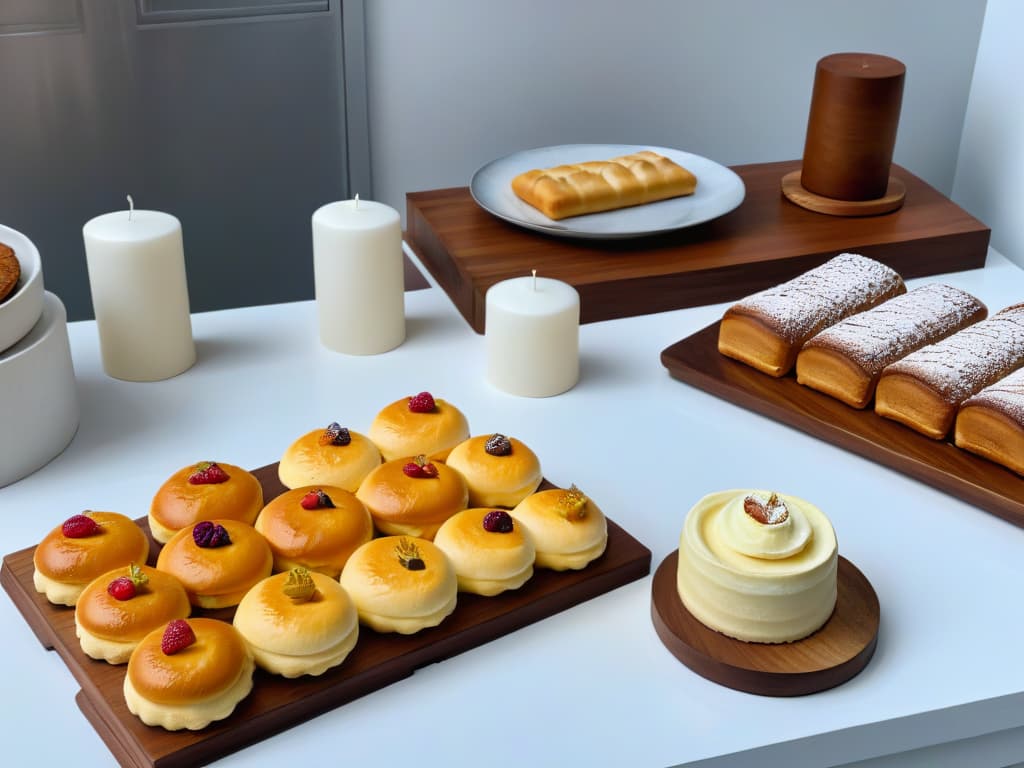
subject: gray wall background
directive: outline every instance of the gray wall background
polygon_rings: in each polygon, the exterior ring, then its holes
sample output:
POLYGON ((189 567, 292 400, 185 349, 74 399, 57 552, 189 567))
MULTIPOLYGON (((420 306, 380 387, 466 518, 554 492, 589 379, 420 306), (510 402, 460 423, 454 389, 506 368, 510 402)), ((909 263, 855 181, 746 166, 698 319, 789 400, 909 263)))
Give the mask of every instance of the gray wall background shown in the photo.
POLYGON ((313 298, 310 215, 319 204, 358 192, 404 211, 406 192, 467 184, 474 170, 494 158, 528 147, 581 142, 637 143, 681 148, 730 165, 800 157, 816 60, 845 49, 883 53, 904 60, 908 71, 895 160, 948 194, 952 187, 985 6, 985 0, 629 0, 135 0, 0 0, 12 21, 0 38, 0 94, 8 94, 0 127, 0 221, 26 232, 41 248, 47 287, 63 299, 73 320, 92 316, 80 228, 93 215, 121 208, 129 190, 139 206, 167 210, 182 218, 193 311, 313 298), (288 16, 132 26, 139 9, 216 7, 299 10, 288 16), (17 27, 18 12, 43 8, 68 24, 39 47, 39 30, 17 27), (119 45, 90 45, 86 33, 119 18, 129 27, 119 45), (124 94, 138 96, 136 108, 125 104, 124 94), (304 12, 328 4, 330 13, 304 12))
POLYGON ((728 165, 801 157, 815 66, 821 56, 840 51, 868 51, 894 56, 908 66, 895 160, 945 193, 951 192, 964 116, 985 8, 985 0, 773 0, 516 0, 447 0, 426 3, 415 0, 367 2, 367 61, 373 195, 404 212, 406 192, 467 184, 474 170, 492 159, 525 148, 565 143, 599 142, 649 144, 684 149, 728 165))

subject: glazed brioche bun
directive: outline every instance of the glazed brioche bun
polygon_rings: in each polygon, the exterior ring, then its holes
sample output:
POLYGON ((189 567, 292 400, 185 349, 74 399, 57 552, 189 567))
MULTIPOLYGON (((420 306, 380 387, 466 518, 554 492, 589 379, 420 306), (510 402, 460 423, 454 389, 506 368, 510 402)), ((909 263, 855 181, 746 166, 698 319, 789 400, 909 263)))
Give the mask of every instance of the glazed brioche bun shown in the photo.
POLYGON ((291 489, 312 485, 339 487, 353 493, 366 475, 382 461, 380 451, 369 438, 357 432, 349 431, 350 442, 346 445, 322 444, 321 439, 326 431, 321 429, 309 432, 299 438, 286 449, 279 463, 278 475, 283 485, 291 489))
POLYGON ((433 399, 435 407, 432 411, 424 413, 411 411, 409 407, 410 398, 406 397, 389 404, 376 415, 368 431, 369 437, 379 449, 386 462, 407 456, 424 455, 431 459, 443 460, 456 445, 469 437, 469 427, 466 418, 458 408, 442 399, 433 399))
POLYGON ((193 538, 194 525, 178 531, 166 544, 158 555, 157 568, 173 575, 183 584, 193 605, 205 609, 215 609, 237 605, 243 596, 254 584, 272 573, 273 556, 269 544, 252 526, 236 520, 218 519, 209 522, 226 528, 231 543, 224 546, 212 547, 200 547, 193 538))
POLYGON ((284 592, 291 573, 279 573, 262 580, 247 593, 237 607, 233 622, 246 641, 259 667, 271 673, 290 678, 306 675, 316 676, 343 662, 355 645, 358 637, 358 615, 354 603, 338 582, 324 574, 305 571, 312 580, 315 591, 310 599, 304 602, 296 602, 284 592))
POLYGON ((526 498, 509 513, 529 532, 536 548, 536 566, 557 570, 580 570, 603 553, 607 544, 607 525, 606 518, 596 504, 574 488, 568 490, 554 489, 537 492, 526 498))
POLYGON ((487 531, 483 520, 495 510, 488 508, 472 508, 460 512, 447 520, 438 531, 434 541, 435 545, 444 552, 452 563, 457 576, 459 591, 491 596, 522 586, 533 574, 535 551, 532 541, 522 525, 513 524, 510 532, 487 531))
POLYGON ((394 632, 408 635, 437 625, 455 609, 458 587, 456 574, 446 555, 432 543, 424 539, 401 536, 389 536, 372 540, 354 552, 342 572, 339 582, 355 603, 361 623, 379 632, 394 632), (418 558, 424 567, 418 569, 411 558, 418 558), (410 563, 414 569, 407 568, 402 562, 410 563))
POLYGON ((412 456, 386 462, 371 472, 357 490, 356 495, 369 511, 378 530, 387 535, 403 535, 432 539, 443 521, 468 506, 468 489, 465 480, 460 473, 438 461, 431 464, 437 471, 437 477, 410 477, 405 474, 404 466, 415 461, 412 456))
POLYGON ((149 726, 160 726, 168 730, 199 730, 230 715, 238 703, 248 695, 253 685, 254 661, 242 637, 230 623, 208 618, 194 618, 187 620, 197 638, 195 643, 171 655, 163 653, 161 645, 165 627, 157 628, 145 636, 130 657, 124 682, 124 695, 129 711, 149 726))
POLYGON ((130 575, 131 567, 122 567, 109 571, 93 580, 82 593, 75 608, 75 630, 83 652, 91 658, 104 660, 112 664, 122 664, 127 662, 132 652, 145 635, 175 619, 185 618, 190 615, 191 606, 185 589, 175 576, 141 564, 138 569, 147 579, 145 584, 137 588, 136 596, 121 601, 108 593, 108 587, 115 579, 130 575))
POLYGON ((373 523, 367 509, 355 495, 339 487, 326 485, 301 487, 283 493, 267 504, 256 519, 255 528, 267 541, 273 553, 274 571, 286 571, 296 567, 302 567, 337 578, 351 553, 373 537, 373 523), (334 506, 305 509, 301 502, 310 492, 323 491, 334 506))
POLYGON ((149 540, 143 531, 133 520, 119 513, 87 510, 82 514, 96 522, 99 528, 97 533, 79 538, 71 538, 64 535, 61 524, 51 530, 36 548, 33 557, 34 570, 33 579, 36 591, 44 594, 51 603, 70 606, 74 606, 85 587, 97 577, 117 567, 145 563, 149 554, 149 540))
POLYGON ((468 485, 470 507, 502 506, 511 508, 535 491, 542 481, 542 474, 539 460, 532 450, 515 438, 505 438, 511 450, 505 455, 492 454, 485 449, 489 441, 502 435, 480 435, 459 443, 450 453, 444 463, 462 473, 468 485))
POLYGON ((251 526, 263 505, 263 493, 261 485, 254 475, 237 466, 220 462, 215 462, 228 476, 228 480, 220 483, 192 484, 188 478, 195 472, 198 465, 190 465, 177 471, 160 486, 151 503, 148 519, 153 538, 160 543, 166 543, 178 531, 202 520, 225 519, 239 520, 251 526))

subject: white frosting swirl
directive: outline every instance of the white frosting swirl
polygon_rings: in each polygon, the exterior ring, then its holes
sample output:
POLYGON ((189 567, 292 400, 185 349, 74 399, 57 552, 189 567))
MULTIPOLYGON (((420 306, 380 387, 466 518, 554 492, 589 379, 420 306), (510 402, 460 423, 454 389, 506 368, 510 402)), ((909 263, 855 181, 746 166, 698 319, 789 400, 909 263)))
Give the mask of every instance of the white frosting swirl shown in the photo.
POLYGON ((812 528, 798 501, 791 496, 782 501, 789 515, 779 522, 763 523, 751 516, 745 509, 745 500, 750 496, 763 507, 767 507, 772 494, 765 491, 753 491, 748 494, 737 494, 725 504, 715 522, 718 536, 724 545, 743 555, 756 558, 773 560, 788 558, 800 552, 806 547, 812 536, 812 528))

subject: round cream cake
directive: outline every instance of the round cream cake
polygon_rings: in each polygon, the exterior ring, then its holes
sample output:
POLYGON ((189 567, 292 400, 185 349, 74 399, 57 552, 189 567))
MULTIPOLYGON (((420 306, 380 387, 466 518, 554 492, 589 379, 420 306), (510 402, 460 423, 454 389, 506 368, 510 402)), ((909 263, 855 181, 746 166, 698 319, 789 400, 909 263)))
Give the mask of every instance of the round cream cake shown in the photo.
POLYGON ((819 629, 831 616, 837 597, 837 541, 831 523, 823 512, 803 499, 761 490, 731 490, 709 494, 697 502, 687 515, 680 542, 677 577, 678 595, 691 614, 707 627, 746 642, 781 643, 802 639, 819 629))

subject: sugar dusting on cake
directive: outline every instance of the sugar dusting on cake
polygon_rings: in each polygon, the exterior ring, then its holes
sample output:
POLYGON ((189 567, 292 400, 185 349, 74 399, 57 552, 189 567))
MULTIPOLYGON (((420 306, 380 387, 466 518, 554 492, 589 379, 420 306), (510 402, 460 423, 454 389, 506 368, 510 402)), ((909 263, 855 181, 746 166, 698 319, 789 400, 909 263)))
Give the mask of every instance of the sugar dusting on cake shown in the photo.
POLYGON ((982 390, 965 402, 963 406, 983 406, 1004 414, 1009 418, 1024 426, 1024 368, 1021 368, 982 390))
POLYGON ((789 281, 757 293, 737 303, 732 309, 761 318, 778 335, 791 343, 804 338, 859 310, 873 306, 896 292, 902 283, 900 276, 884 264, 857 254, 843 253, 789 281))
POLYGON ((943 340, 920 349, 887 367, 885 373, 898 373, 917 379, 931 388, 948 403, 958 403, 1024 364, 1024 304, 1006 309, 986 320, 967 327, 943 340))
POLYGON ((805 346, 829 349, 840 353, 872 376, 880 372, 885 366, 926 345, 948 336, 984 310, 984 305, 974 297, 959 289, 939 283, 931 283, 890 299, 875 307, 842 320, 813 337, 805 346))

